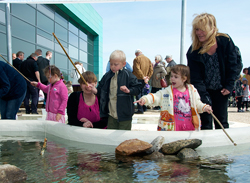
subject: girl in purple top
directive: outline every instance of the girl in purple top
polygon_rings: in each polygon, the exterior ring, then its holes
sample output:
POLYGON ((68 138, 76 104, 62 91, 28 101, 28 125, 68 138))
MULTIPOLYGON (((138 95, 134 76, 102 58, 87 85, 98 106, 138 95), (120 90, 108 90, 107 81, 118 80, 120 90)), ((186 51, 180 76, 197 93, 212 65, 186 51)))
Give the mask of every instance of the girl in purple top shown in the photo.
POLYGON ((47 66, 44 70, 45 75, 50 83, 48 86, 41 84, 43 83, 31 82, 32 85, 37 87, 43 91, 44 92, 48 94, 47 100, 46 103, 46 107, 47 115, 46 120, 56 121, 61 123, 65 123, 65 110, 67 105, 68 97, 68 90, 66 86, 63 81, 63 76, 61 76, 61 72, 60 71, 56 66, 52 65, 51 66, 47 66))
POLYGON ((96 87, 97 83, 97 79, 94 73, 90 71, 85 71, 82 75, 85 80, 88 84, 88 87, 83 81, 81 77, 78 81, 82 90, 82 92, 73 92, 69 97, 67 109, 68 119, 68 123, 69 125, 80 126, 90 128, 105 128, 107 125, 107 119, 103 118, 100 118, 100 113, 98 100, 97 96, 93 94, 92 89, 94 87, 96 87))

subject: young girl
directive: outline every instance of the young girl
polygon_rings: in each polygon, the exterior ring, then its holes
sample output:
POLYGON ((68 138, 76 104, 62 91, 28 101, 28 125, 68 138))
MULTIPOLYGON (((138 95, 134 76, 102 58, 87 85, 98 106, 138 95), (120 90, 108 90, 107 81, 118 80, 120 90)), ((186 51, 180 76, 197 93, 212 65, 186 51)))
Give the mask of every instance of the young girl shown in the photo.
POLYGON ((180 64, 171 68, 171 77, 170 79, 172 84, 163 90, 161 90, 154 94, 151 93, 143 97, 135 102, 141 105, 152 105, 157 106, 157 105, 161 106, 160 119, 158 125, 158 131, 189 131, 201 128, 200 127, 200 121, 198 113, 206 112, 210 113, 212 110, 210 106, 205 104, 200 101, 200 97, 197 91, 193 85, 189 84, 190 74, 189 67, 180 64))
POLYGON ((83 81, 81 77, 79 80, 80 86, 82 90, 81 92, 73 92, 69 97, 67 109, 68 119, 68 123, 69 125, 80 126, 90 128, 105 128, 107 125, 107 118, 100 118, 100 113, 98 99, 93 93, 92 90, 93 87, 96 87, 97 83, 97 79, 94 73, 90 71, 85 71, 82 75, 85 80, 88 84, 88 87, 83 81))
POLYGON ((55 121, 62 123, 65 123, 65 111, 67 104, 68 96, 68 92, 67 88, 63 82, 62 77, 60 71, 56 66, 52 65, 51 66, 47 66, 44 70, 45 75, 50 83, 48 86, 41 84, 43 83, 31 82, 32 85, 37 87, 47 93, 48 95, 46 103, 46 107, 47 115, 46 120, 50 120, 55 121))

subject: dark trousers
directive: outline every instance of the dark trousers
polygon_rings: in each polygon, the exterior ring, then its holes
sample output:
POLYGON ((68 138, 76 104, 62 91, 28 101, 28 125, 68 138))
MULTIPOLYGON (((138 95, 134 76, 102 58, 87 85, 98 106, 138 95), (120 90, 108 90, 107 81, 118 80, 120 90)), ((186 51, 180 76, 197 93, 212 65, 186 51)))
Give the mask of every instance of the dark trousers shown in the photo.
MULTIPOLYGON (((229 128, 228 119, 228 95, 225 96, 221 94, 221 90, 207 90, 210 96, 210 98, 212 102, 212 107, 214 115, 216 116, 221 123, 224 128, 229 128)), ((203 130, 212 129, 212 115, 205 112, 200 115, 201 117, 201 122, 202 124, 201 129, 203 130)), ((217 122, 217 121, 214 120, 215 128, 217 129, 221 129, 221 128, 217 122)))
POLYGON ((242 108, 243 110, 245 105, 246 107, 246 111, 248 108, 248 101, 244 101, 242 104, 242 108))
POLYGON ((244 97, 237 97, 237 106, 238 110, 241 110, 242 106, 243 108, 242 103, 242 98, 244 97))
POLYGON ((24 101, 24 105, 26 109, 27 114, 28 113, 30 112, 30 108, 29 104, 30 94, 31 96, 32 101, 31 104, 31 111, 32 113, 36 113, 37 112, 38 96, 39 98, 38 90, 37 88, 33 86, 28 82, 27 83, 27 90, 26 95, 24 101))
MULTIPOLYGON (((157 88, 153 87, 152 86, 151 93, 155 93, 160 90, 161 90, 161 88, 157 88)), ((155 108, 160 109, 160 106, 155 106, 155 108)))
MULTIPOLYGON (((139 80, 138 78, 138 82, 142 83, 143 86, 141 88, 140 94, 136 96, 136 100, 139 100, 143 95, 143 89, 145 85, 144 80, 139 80)), ((137 107, 138 111, 142 112, 146 111, 146 106, 144 105, 142 106, 137 103, 137 107)))

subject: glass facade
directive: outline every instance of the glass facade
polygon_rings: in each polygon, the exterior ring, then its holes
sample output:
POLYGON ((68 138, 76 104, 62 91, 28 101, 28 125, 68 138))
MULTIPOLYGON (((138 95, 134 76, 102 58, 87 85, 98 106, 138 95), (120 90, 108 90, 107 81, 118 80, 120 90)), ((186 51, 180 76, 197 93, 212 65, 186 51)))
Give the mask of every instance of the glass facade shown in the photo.
MULTIPOLYGON (((12 3, 10 8, 11 12, 11 23, 10 21, 12 37, 12 52, 15 53, 19 51, 23 51, 26 58, 37 49, 41 49, 43 53, 44 58, 46 51, 52 51, 53 55, 51 60, 51 64, 55 64, 63 73, 66 80, 72 80, 68 76, 73 66, 71 64, 61 47, 51 33, 54 33, 60 41, 71 58, 73 62, 77 61, 82 62, 86 70, 94 71, 94 36, 78 23, 57 7, 52 5, 31 4, 33 5, 25 4, 16 4, 12 3)), ((6 30, 5 15, 5 3, 0 5, 0 38, 1 42, 6 44, 0 44, 0 54, 7 56, 6 30)))

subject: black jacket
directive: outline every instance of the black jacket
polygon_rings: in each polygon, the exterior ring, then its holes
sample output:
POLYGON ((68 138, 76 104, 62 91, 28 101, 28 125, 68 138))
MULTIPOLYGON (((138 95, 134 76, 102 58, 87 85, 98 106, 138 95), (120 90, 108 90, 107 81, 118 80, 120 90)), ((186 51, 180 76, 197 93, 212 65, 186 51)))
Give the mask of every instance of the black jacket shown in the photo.
MULTIPOLYGON (((123 69, 119 71, 117 81, 117 108, 116 106, 117 111, 118 121, 123 121, 132 120, 132 117, 134 113, 134 96, 138 95, 141 91, 142 87, 142 83, 138 82, 137 78, 131 72, 124 68, 123 69), (125 85, 130 91, 129 95, 120 90, 120 87, 125 85)), ((100 100, 100 117, 108 117, 109 113, 109 109, 108 105, 109 101, 109 97, 110 83, 111 79, 115 74, 111 70, 105 74, 102 78, 98 85, 97 89, 98 91, 97 95, 100 100)))
POLYGON ((38 81, 36 77, 35 72, 38 71, 38 67, 36 62, 33 58, 29 56, 25 61, 23 61, 20 68, 20 72, 26 77, 30 80, 33 81, 38 81))
POLYGON ((17 58, 13 60, 13 66, 20 71, 20 65, 21 67, 22 60, 21 60, 18 58, 17 58))
POLYGON ((44 58, 41 56, 39 56, 37 60, 37 63, 40 75, 40 79, 42 83, 47 82, 48 82, 48 81, 45 75, 43 70, 49 65, 50 61, 48 59, 44 58))
MULTIPOLYGON (((235 46, 231 38, 229 37, 230 38, 223 36, 217 36, 216 38, 218 47, 217 47, 216 51, 218 56, 219 65, 220 69, 221 81, 222 87, 230 91, 230 93, 233 89, 235 80, 237 73, 236 74, 237 62, 237 56, 235 50, 235 46)), ((192 47, 191 45, 186 55, 187 57, 188 65, 190 68, 190 74, 191 84, 193 84, 198 91, 200 95, 202 102, 206 103, 211 105, 211 103, 209 95, 207 91, 206 92, 206 87, 204 83, 205 77, 205 66, 204 61, 201 54, 197 53, 199 52, 201 48, 192 52, 192 47)))
MULTIPOLYGON (((79 121, 77 117, 79 101, 80 97, 80 94, 81 96, 83 92, 74 92, 69 96, 67 106, 68 124, 70 125, 79 126, 83 127, 83 122, 79 121)), ((106 118, 101 118, 101 120, 97 122, 91 123, 93 124, 93 128, 104 128, 108 125, 107 124, 108 119, 106 118)))

